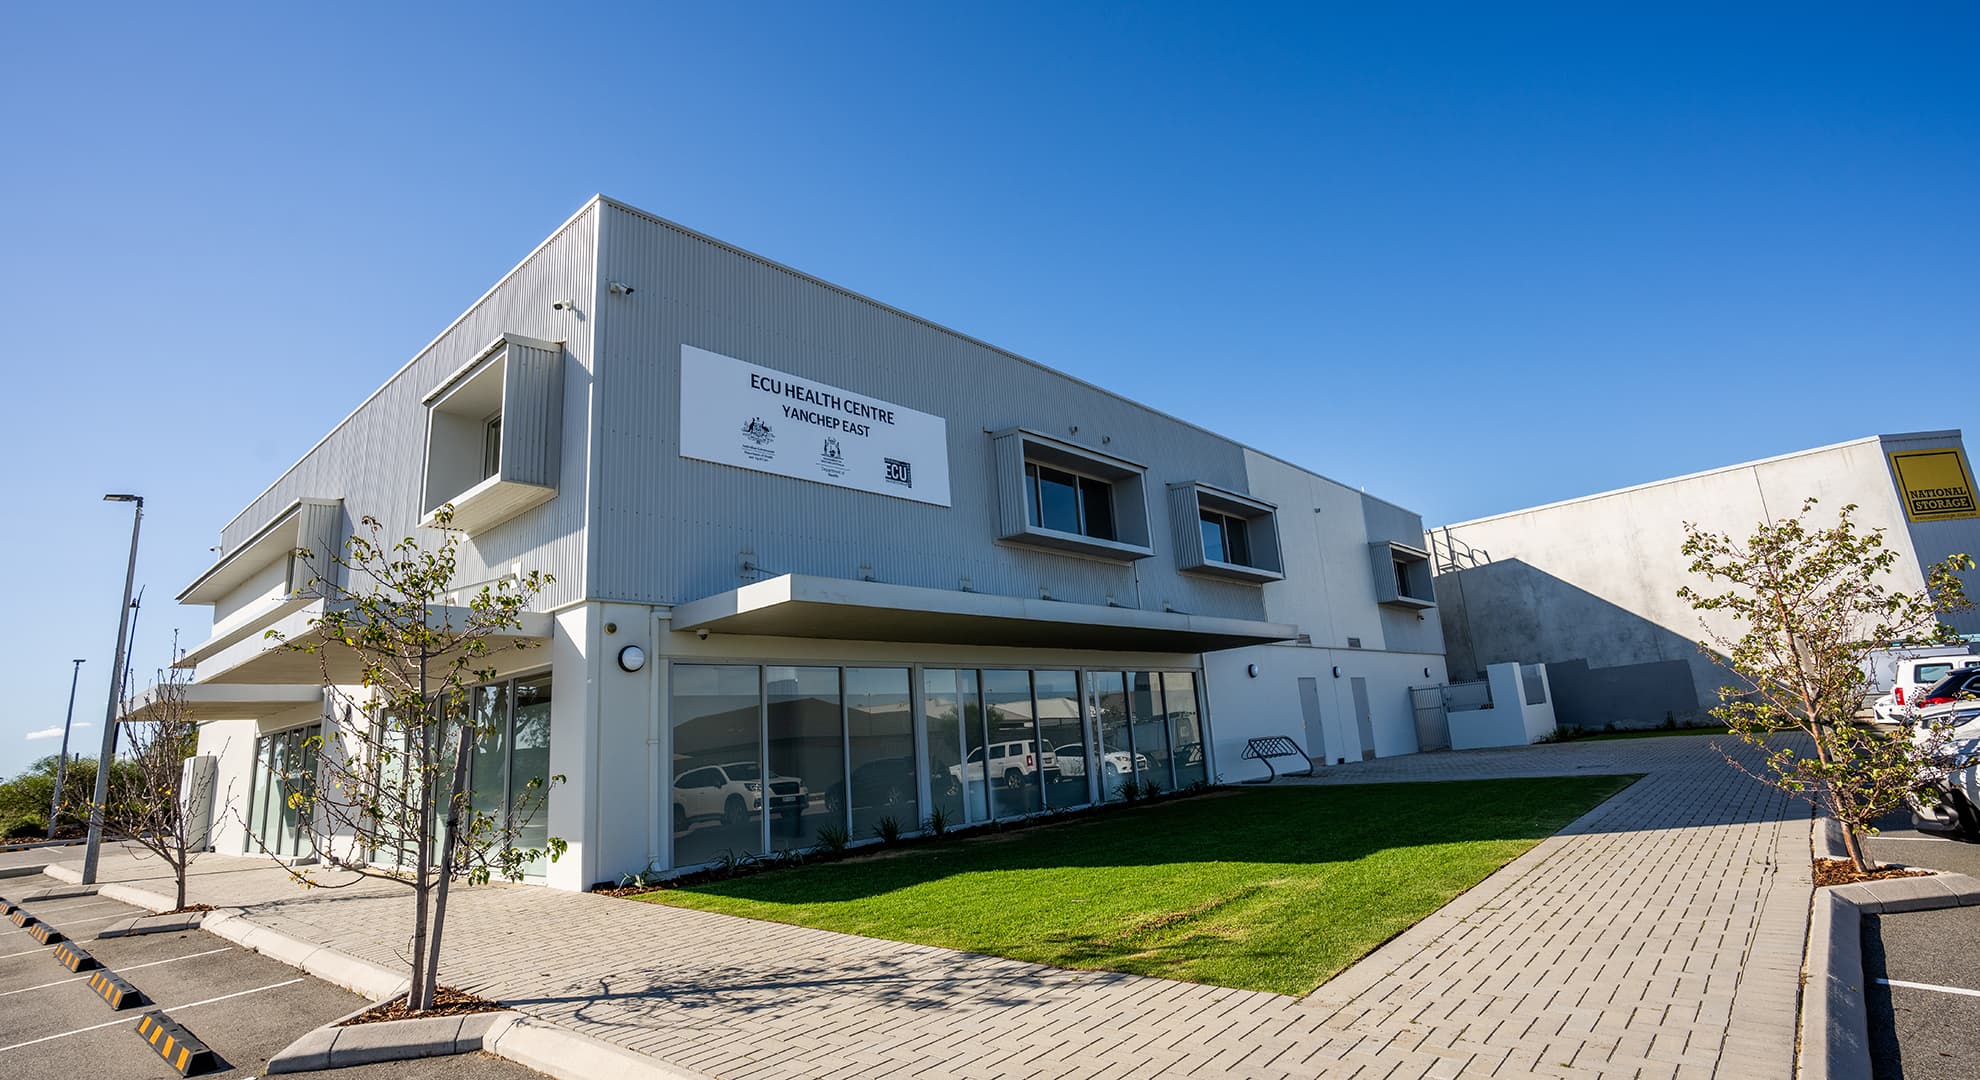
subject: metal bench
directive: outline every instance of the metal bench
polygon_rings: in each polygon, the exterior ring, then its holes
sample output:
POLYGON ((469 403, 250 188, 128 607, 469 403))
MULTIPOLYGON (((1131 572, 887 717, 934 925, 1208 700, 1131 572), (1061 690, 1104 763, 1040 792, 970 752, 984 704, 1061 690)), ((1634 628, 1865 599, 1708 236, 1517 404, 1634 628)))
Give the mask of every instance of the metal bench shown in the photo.
MULTIPOLYGON (((1243 760, 1258 760, 1266 766, 1270 775, 1263 781, 1249 781, 1255 783, 1269 783, 1279 776, 1272 762, 1274 758, 1297 758, 1305 763, 1306 769, 1301 775, 1314 775, 1312 758, 1289 737, 1274 736, 1248 739, 1241 756, 1243 760)), ((1295 775, 1291 771, 1286 775, 1295 775)))

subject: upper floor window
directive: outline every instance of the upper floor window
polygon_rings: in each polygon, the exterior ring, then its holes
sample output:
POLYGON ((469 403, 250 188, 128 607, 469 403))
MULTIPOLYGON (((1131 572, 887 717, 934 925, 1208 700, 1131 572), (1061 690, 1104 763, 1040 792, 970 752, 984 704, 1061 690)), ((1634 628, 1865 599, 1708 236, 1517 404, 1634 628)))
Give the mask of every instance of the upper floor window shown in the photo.
POLYGON ((1378 603, 1394 607, 1421 609, 1435 606, 1431 563, 1429 553, 1419 548, 1396 541, 1379 540, 1369 543, 1378 603))
POLYGON ((495 475, 499 471, 501 455, 501 434, 502 422, 501 415, 497 413, 485 422, 483 437, 483 460, 481 478, 486 479, 495 475))
POLYGON ((998 535, 1003 541, 1114 560, 1134 560, 1151 556, 1143 466, 1106 453, 1027 429, 1011 428, 992 435, 999 501, 998 535))
POLYGON ((1028 500, 1029 522, 1034 526, 1106 540, 1115 540, 1112 487, 1102 480, 1028 462, 1025 467, 1028 500))
POLYGON ((1199 521, 1206 560, 1239 565, 1252 565, 1252 560, 1246 519, 1206 509, 1199 512, 1199 521))
POLYGON ((1177 549, 1177 567, 1184 571, 1254 584, 1282 580, 1284 572, 1278 537, 1275 506, 1242 494, 1195 482, 1171 484, 1168 488, 1172 527, 1177 549))
POLYGON ((427 432, 422 501, 429 525, 432 513, 444 504, 453 504, 452 527, 472 533, 503 521, 554 497, 559 479, 564 361, 562 344, 506 334, 426 395, 427 432))

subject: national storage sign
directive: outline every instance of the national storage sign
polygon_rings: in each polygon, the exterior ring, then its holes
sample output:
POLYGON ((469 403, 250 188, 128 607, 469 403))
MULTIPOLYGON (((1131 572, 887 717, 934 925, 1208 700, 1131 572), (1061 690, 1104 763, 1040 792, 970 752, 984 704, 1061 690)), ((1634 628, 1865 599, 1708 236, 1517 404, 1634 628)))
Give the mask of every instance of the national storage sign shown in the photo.
POLYGON ((1962 451, 1956 448, 1892 452, 1888 456, 1909 521, 1920 522, 1980 517, 1980 506, 1976 502, 1973 479, 1962 451))
POLYGON ((951 505, 945 419, 691 346, 682 345, 680 453, 684 457, 946 507, 951 505))

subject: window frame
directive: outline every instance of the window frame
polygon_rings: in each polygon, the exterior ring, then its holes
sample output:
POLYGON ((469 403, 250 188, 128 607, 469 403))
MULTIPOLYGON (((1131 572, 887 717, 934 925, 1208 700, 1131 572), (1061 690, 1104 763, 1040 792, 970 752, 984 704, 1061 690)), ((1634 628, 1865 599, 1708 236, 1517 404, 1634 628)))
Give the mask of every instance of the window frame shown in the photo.
POLYGON ((1152 556, 1145 465, 1018 426, 991 433, 997 480, 998 541, 1118 562, 1130 562, 1152 556), (1092 528, 1093 485, 1105 486, 1111 537, 1045 526, 1040 469, 1072 476, 1078 528, 1092 528))
POLYGON ((1283 551, 1277 525, 1277 506, 1250 496, 1197 481, 1168 484, 1168 498, 1178 571, 1260 586, 1285 579, 1283 551), (1204 536, 1210 517, 1216 517, 1224 558, 1213 558, 1204 536), (1245 552, 1243 560, 1232 559, 1230 522, 1242 522, 1245 552))
POLYGON ((1436 606, 1430 552, 1412 545, 1392 540, 1375 540, 1369 546, 1378 604, 1419 612, 1436 606))

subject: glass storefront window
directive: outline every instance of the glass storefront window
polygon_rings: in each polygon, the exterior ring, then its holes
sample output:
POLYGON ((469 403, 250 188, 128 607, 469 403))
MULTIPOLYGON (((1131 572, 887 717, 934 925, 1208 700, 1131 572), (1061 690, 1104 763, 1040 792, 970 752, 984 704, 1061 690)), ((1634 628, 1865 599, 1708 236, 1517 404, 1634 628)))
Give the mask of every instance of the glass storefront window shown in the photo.
POLYGON ((1163 791, 1173 790, 1165 711, 1162 706, 1158 672, 1133 672, 1128 675, 1130 686, 1130 707, 1132 719, 1132 742, 1136 755, 1136 782, 1145 789, 1151 784, 1163 791))
POLYGON ((470 764, 470 792, 469 807, 478 815, 485 816, 490 833, 501 831, 505 819, 508 788, 508 760, 509 738, 508 725, 509 689, 506 684, 478 687, 473 692, 473 707, 471 718, 476 730, 476 738, 470 764))
POLYGON ((989 784, 983 762, 986 750, 983 706, 980 694, 979 673, 973 669, 962 669, 956 672, 956 681, 961 707, 962 727, 966 751, 964 763, 956 769, 958 777, 966 777, 967 809, 971 820, 979 822, 990 820, 989 784))
POLYGON ((1125 681, 1122 673, 1110 671, 1088 672, 1089 707, 1094 718, 1098 739, 1097 762, 1100 796, 1104 802, 1120 801, 1121 783, 1134 772, 1136 764, 1129 739, 1129 716, 1125 681))
POLYGON ((760 721, 761 685, 757 666, 680 665, 674 666, 671 721, 673 752, 672 815, 675 866, 713 861, 725 852, 750 853, 761 851, 762 794, 760 721))
MULTIPOLYGON (((904 833, 918 830, 920 821, 912 707, 908 668, 847 668, 844 673, 850 758, 850 786, 840 780, 827 800, 833 814, 843 814, 849 804, 853 838, 871 837, 883 818, 892 818, 904 833)), ((956 760, 956 731, 949 731, 949 765, 956 760)), ((932 760, 938 732, 931 715, 929 735, 932 760)))
POLYGON ((253 789, 249 802, 249 852, 255 851, 257 843, 274 855, 295 858, 309 854, 311 846, 302 815, 308 812, 307 801, 315 796, 317 752, 312 738, 320 734, 321 725, 311 725, 257 738, 253 789), (304 807, 291 804, 291 795, 302 794, 304 807))
POLYGON ((1204 738, 1196 693, 1196 680, 1192 672, 1171 672, 1162 673, 1165 705, 1174 755, 1175 780, 1179 788, 1208 780, 1204 738))
POLYGON ((1045 756, 1043 772, 1047 805, 1055 808, 1084 805, 1090 801, 1085 741, 1081 719, 1079 684, 1077 672, 1041 670, 1034 673, 1035 701, 1037 724, 1045 756))
POLYGON ((985 714, 989 723, 985 773, 990 787, 993 815, 1001 818, 1033 812, 1042 808, 1041 784, 1048 759, 1038 743, 1029 670, 985 670, 981 672, 985 714))
MULTIPOLYGON (((542 849, 548 841, 548 794, 550 783, 551 709, 551 677, 546 674, 515 681, 511 695, 513 706, 507 813, 516 833, 513 844, 522 849, 542 849)), ((547 859, 538 857, 525 870, 530 875, 543 875, 547 859)))
POLYGON ((961 707, 957 685, 957 672, 953 669, 927 669, 922 672, 924 708, 926 719, 926 765, 930 788, 931 815, 938 807, 949 825, 959 825, 965 822, 961 707))
POLYGON ((772 850, 789 850, 809 847, 817 843, 816 830, 825 825, 845 826, 844 812, 827 809, 827 793, 844 782, 844 720, 841 707, 840 670, 836 667, 771 667, 766 669, 769 774, 760 791, 751 793, 752 808, 767 808, 770 817, 772 850))

